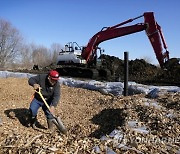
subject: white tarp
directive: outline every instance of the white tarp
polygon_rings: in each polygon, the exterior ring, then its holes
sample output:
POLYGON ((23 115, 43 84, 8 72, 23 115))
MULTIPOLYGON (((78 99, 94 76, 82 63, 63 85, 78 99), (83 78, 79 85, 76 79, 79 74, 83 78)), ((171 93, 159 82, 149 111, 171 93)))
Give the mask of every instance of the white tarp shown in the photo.
MULTIPOLYGON (((86 88, 84 89, 94 90, 98 91, 104 94, 112 94, 116 96, 122 95, 123 93, 124 84, 121 82, 102 82, 94 80, 88 81, 83 81, 75 79, 69 78, 65 78, 61 77, 59 81, 60 83, 71 87, 86 88)), ((134 82, 129 82, 128 85, 128 89, 129 95, 137 94, 141 94, 142 93, 147 94, 149 97, 154 98, 158 96, 158 92, 160 91, 171 92, 180 92, 180 87, 174 86, 153 86, 138 84, 134 82)), ((34 76, 34 74, 24 73, 13 72, 5 71, 0 71, 0 77, 3 78, 13 77, 18 78, 29 78, 32 76, 34 76)))

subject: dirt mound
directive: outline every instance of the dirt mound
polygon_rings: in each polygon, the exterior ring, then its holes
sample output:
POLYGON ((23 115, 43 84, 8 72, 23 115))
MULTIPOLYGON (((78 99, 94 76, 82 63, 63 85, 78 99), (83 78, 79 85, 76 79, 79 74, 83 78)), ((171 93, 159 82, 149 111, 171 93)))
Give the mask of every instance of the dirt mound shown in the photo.
MULTIPOLYGON (((180 103, 180 93, 166 93, 161 95, 155 99, 148 99, 144 94, 124 97, 123 96, 119 97, 104 95, 98 92, 79 88, 75 88, 64 86, 61 89, 61 101, 57 107, 56 112, 61 118, 68 130, 67 135, 62 135, 56 130, 52 131, 45 129, 39 129, 35 130, 26 125, 26 120, 27 112, 33 93, 33 89, 27 84, 27 79, 11 78, 4 79, 0 78, 1 91, 0 96, 0 105, 1 109, 0 116, 0 153, 37 153, 41 154, 46 153, 68 154, 75 153, 98 153, 99 151, 102 153, 107 153, 112 150, 117 153, 177 153, 180 147, 179 143, 180 119, 179 107, 180 103), (112 133, 115 128, 116 130, 112 133)), ((45 117, 41 109, 38 115, 38 120, 41 125, 47 128, 45 117)))
MULTIPOLYGON (((147 84, 166 85, 175 85, 180 86, 180 64, 178 59, 176 58, 171 58, 166 65, 166 69, 162 69, 156 66, 146 62, 145 60, 141 59, 130 60, 129 63, 129 79, 130 81, 134 81, 140 83, 147 84)), ((123 81, 124 79, 124 61, 116 57, 107 55, 102 55, 103 62, 103 66, 106 67, 111 70, 111 73, 118 77, 123 81)))

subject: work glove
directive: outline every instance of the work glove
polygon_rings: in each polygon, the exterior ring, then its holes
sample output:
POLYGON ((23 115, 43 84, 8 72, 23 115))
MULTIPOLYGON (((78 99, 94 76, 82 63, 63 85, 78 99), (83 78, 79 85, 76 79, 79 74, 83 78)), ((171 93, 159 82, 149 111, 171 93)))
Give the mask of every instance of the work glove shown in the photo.
POLYGON ((34 84, 33 86, 34 90, 36 90, 41 87, 40 86, 39 84, 34 84))
POLYGON ((50 109, 49 109, 52 114, 55 115, 55 107, 54 106, 50 106, 50 109))

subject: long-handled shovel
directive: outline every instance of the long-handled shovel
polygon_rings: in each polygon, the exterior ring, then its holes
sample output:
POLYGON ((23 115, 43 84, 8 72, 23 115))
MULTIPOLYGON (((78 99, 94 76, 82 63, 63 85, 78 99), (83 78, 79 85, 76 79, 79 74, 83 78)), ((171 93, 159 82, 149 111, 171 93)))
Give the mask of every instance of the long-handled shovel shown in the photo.
POLYGON ((66 134, 67 132, 66 128, 65 127, 59 117, 56 117, 51 113, 50 108, 48 104, 44 98, 41 92, 41 88, 37 88, 39 89, 34 91, 37 93, 38 93, 45 104, 53 118, 51 121, 56 125, 60 132, 63 132, 61 133, 66 134))

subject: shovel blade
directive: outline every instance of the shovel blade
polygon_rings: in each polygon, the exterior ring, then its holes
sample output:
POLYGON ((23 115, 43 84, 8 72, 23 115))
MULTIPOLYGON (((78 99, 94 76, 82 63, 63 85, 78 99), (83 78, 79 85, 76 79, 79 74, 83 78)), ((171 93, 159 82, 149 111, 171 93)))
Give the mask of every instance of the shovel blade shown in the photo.
POLYGON ((54 119, 52 119, 52 121, 56 126, 61 133, 66 134, 67 133, 67 129, 66 128, 63 124, 60 118, 61 117, 54 117, 54 119))

